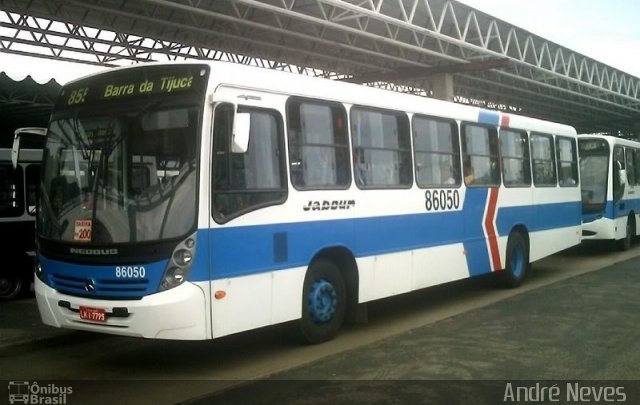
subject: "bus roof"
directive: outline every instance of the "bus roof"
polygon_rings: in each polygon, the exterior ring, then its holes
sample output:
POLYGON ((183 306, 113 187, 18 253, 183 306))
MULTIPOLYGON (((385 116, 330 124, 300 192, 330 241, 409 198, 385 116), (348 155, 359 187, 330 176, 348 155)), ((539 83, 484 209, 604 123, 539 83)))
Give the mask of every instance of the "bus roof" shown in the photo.
POLYGON ((570 126, 515 114, 486 109, 410 94, 328 79, 221 61, 204 61, 193 62, 184 61, 180 62, 152 62, 148 64, 122 67, 84 77, 85 79, 113 71, 141 68, 148 65, 205 64, 210 66, 211 71, 209 92, 214 92, 220 85, 303 97, 315 98, 351 104, 405 111, 411 113, 431 114, 439 117, 472 122, 479 122, 532 131, 536 131, 561 135, 576 135, 575 129, 570 126))
POLYGON ((620 145, 629 146, 640 147, 640 143, 639 141, 622 138, 609 135, 595 134, 578 134, 578 139, 583 138, 594 138, 601 139, 605 140, 608 144, 613 145, 620 145))

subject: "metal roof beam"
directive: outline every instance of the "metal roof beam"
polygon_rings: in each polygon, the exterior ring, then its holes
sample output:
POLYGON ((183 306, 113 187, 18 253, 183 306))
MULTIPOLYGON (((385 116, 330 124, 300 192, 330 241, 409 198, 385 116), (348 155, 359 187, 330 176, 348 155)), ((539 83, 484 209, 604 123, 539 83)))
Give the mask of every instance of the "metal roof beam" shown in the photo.
POLYGON ((431 96, 431 81, 423 79, 444 69, 453 75, 454 89, 463 92, 457 101, 486 99, 489 104, 504 105, 517 102, 525 108, 544 114, 544 106, 549 109, 546 117, 577 125, 583 120, 582 114, 603 120, 607 117, 636 117, 640 112, 640 79, 587 57, 453 0, 142 0, 137 2, 120 0, 0 0, 0 22, 12 25, 7 33, 0 33, 0 51, 80 60, 84 63, 111 65, 152 60, 203 59, 224 60, 318 76, 370 82, 374 86, 431 96), (508 58, 507 66, 487 70, 459 71, 453 68, 508 58))
POLYGON ((509 67, 510 61, 506 58, 498 58, 477 62, 459 63, 435 66, 426 68, 420 67, 415 67, 399 68, 392 72, 385 73, 377 72, 372 72, 355 75, 341 80, 354 83, 365 83, 379 81, 391 81, 421 78, 443 73, 460 73, 502 68, 509 67))

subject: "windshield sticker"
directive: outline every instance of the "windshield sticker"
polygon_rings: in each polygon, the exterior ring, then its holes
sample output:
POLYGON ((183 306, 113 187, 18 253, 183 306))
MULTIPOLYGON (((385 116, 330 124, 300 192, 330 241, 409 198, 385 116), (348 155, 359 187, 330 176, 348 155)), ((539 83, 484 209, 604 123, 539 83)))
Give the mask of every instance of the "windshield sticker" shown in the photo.
POLYGON ((74 237, 74 241, 87 242, 91 242, 92 226, 92 220, 82 219, 76 219, 75 222, 74 237))

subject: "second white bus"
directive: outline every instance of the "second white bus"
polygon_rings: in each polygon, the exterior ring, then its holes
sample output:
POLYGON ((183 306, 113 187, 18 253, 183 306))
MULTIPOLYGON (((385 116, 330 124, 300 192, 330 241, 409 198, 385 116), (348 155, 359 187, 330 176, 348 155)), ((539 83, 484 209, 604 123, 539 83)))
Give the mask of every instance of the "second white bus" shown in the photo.
POLYGON ((0 228, 3 236, 2 249, 3 264, 0 268, 0 300, 7 300, 16 298, 29 291, 33 283, 33 269, 35 253, 35 226, 37 195, 37 190, 40 180, 40 163, 43 152, 39 149, 24 149, 21 154, 22 158, 16 168, 12 168, 11 155, 11 148, 0 148, 0 228))
POLYGON ((598 135, 579 135, 580 165, 583 208, 583 240, 606 240, 615 241, 622 250, 628 250, 632 245, 632 239, 638 235, 638 223, 640 212, 640 142, 610 136, 598 135))

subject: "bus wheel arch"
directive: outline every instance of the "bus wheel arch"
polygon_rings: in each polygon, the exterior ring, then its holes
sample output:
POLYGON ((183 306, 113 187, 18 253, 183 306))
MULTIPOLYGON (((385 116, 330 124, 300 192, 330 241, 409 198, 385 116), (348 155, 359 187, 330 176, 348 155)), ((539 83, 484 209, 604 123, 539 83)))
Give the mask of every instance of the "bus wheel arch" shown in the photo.
POLYGON ((530 250, 529 236, 527 230, 522 226, 517 226, 510 232, 507 243, 506 251, 505 268, 500 273, 502 285, 507 288, 513 288, 517 287, 521 284, 530 268, 529 257, 530 259, 530 250))
POLYGON ((346 248, 337 247, 322 250, 312 259, 305 276, 302 294, 302 315, 299 323, 302 337, 306 342, 314 344, 330 340, 336 336, 345 319, 349 318, 358 297, 358 274, 354 257, 346 248))

